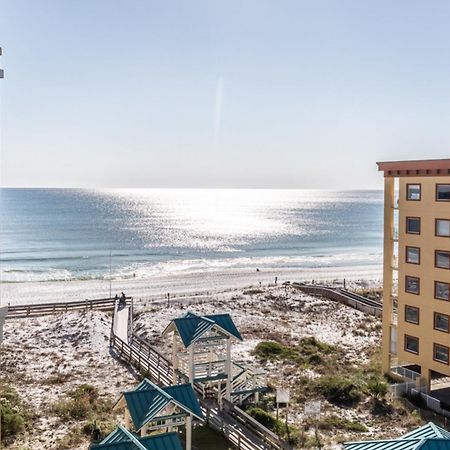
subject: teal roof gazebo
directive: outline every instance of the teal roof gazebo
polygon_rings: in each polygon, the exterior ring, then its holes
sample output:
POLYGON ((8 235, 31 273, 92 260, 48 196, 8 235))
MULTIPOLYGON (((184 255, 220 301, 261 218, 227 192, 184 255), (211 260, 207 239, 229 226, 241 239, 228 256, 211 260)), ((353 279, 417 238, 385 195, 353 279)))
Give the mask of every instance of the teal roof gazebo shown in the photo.
POLYGON ((191 443, 192 423, 192 417, 199 419, 203 419, 203 414, 197 396, 193 390, 191 384, 184 384, 165 387, 160 387, 145 378, 132 390, 123 393, 114 407, 115 410, 125 408, 125 422, 126 428, 130 428, 132 423, 135 431, 141 434, 141 437, 146 437, 148 432, 158 432, 164 430, 170 433, 173 429, 177 429, 182 426, 186 426, 186 449, 190 450, 191 443))
POLYGON ((267 385, 265 373, 246 364, 239 364, 232 361, 231 347, 234 343, 243 339, 232 318, 229 313, 203 315, 187 312, 183 317, 172 319, 163 332, 163 335, 172 334, 172 347, 173 383, 189 381, 191 385, 196 387, 203 397, 216 397, 221 409, 224 401, 241 404, 246 399, 253 396, 257 399, 260 392, 266 390, 267 385))
POLYGON ((450 432, 438 426, 431 422, 429 423, 415 430, 414 430, 399 438, 387 440, 361 441, 345 443, 344 446, 345 450, 431 450, 450 450, 450 432))
POLYGON ((177 433, 174 432, 143 437, 137 436, 119 425, 116 429, 101 442, 97 445, 91 446, 91 450, 173 450, 183 450, 179 439, 177 433))

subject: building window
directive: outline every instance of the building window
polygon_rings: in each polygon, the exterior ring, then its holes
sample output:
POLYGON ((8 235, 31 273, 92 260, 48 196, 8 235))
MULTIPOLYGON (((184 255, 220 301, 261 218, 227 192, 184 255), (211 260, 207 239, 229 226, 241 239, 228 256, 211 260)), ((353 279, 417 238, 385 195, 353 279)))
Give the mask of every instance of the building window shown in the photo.
POLYGON ((435 281, 435 298, 437 299, 450 301, 450 284, 446 282, 435 281))
POLYGON ((419 184, 407 184, 407 200, 412 201, 420 201, 421 199, 421 185, 419 184))
POLYGON ((437 184, 436 187, 436 200, 439 201, 450 201, 450 184, 437 184))
POLYGON ((407 263, 416 264, 420 264, 420 248, 416 247, 407 246, 406 249, 406 261, 407 263))
POLYGON ((406 276, 405 279, 405 291, 409 293, 415 294, 419 294, 420 292, 420 279, 416 277, 406 276))
POLYGON ((407 217, 406 220, 406 233, 413 234, 420 234, 421 226, 421 222, 419 217, 407 217))
POLYGON ((449 330, 449 316, 445 314, 435 312, 434 315, 434 329, 441 331, 447 332, 448 334, 449 330))
POLYGON ((435 230, 435 232, 436 236, 445 237, 450 237, 450 220, 446 219, 436 219, 435 230))
POLYGON ((415 324, 419 324, 419 308, 407 305, 405 305, 405 321, 411 323, 415 324))
POLYGON ((435 253, 435 266, 438 268, 450 269, 450 252, 448 251, 436 250, 435 253))
POLYGON ((405 344, 404 342, 405 347, 405 351, 417 354, 419 353, 419 338, 408 335, 405 335, 405 344))
POLYGON ((434 343, 433 348, 433 359, 436 361, 441 362, 447 364, 449 364, 449 348, 446 346, 439 344, 434 343))

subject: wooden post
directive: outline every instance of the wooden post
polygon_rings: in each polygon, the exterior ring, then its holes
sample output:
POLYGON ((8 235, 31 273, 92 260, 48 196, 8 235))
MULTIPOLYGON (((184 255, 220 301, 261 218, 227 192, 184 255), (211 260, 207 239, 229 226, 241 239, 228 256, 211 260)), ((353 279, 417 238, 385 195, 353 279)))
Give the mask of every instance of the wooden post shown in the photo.
POLYGON ((178 353, 177 355, 178 350, 177 345, 177 337, 175 332, 173 333, 172 350, 172 354, 173 374, 173 383, 175 384, 177 383, 177 379, 178 359, 178 353))
POLYGON ((232 338, 228 337, 226 343, 226 371, 227 375, 226 384, 226 399, 231 402, 231 388, 232 380, 231 359, 231 339, 232 338))
POLYGON ((185 421, 186 433, 186 450, 191 450, 192 442, 192 416, 190 415, 188 416, 187 416, 185 421))
POLYGON ((218 386, 218 391, 217 396, 218 396, 217 400, 218 402, 219 410, 222 410, 222 394, 221 396, 222 384, 220 380, 219 379, 218 386))
POLYGON ((130 414, 128 408, 125 408, 125 427, 128 429, 130 429, 130 414))
POLYGON ((191 384, 193 388, 194 386, 195 371, 194 364, 194 351, 193 344, 191 344, 189 348, 189 381, 191 384))

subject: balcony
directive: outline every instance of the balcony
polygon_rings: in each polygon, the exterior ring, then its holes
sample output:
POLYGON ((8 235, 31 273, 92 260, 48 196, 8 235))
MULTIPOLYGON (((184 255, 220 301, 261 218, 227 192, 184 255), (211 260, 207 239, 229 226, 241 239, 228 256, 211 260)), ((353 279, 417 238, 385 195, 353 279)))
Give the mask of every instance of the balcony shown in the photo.
POLYGON ((395 255, 392 257, 391 268, 394 270, 398 271, 398 257, 395 255))

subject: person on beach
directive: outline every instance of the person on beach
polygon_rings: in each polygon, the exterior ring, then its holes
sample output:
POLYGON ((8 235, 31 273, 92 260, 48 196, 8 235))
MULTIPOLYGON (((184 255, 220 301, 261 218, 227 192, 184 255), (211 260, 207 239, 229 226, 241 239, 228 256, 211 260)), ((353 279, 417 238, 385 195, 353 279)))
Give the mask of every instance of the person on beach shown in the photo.
POLYGON ((126 304, 126 297, 124 293, 125 292, 121 292, 120 300, 119 302, 119 306, 125 306, 126 304))

